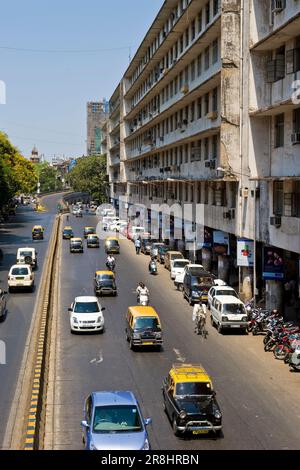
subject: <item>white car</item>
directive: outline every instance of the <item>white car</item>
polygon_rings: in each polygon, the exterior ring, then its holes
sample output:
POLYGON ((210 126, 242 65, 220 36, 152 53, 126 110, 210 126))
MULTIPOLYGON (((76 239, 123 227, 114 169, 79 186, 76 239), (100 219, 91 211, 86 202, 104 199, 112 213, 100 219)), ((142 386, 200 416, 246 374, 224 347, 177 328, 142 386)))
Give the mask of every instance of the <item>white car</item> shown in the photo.
POLYGON ((183 271, 177 274, 176 274, 175 278, 174 283, 178 290, 181 290, 183 287, 183 283, 185 275, 188 269, 193 269, 196 273, 197 269, 200 272, 204 270, 204 267, 200 264, 186 264, 184 267, 183 271))
POLYGON ((246 332, 248 327, 247 318, 247 313, 244 305, 242 301, 234 296, 225 295, 227 296, 220 295, 213 298, 210 311, 211 315, 211 324, 216 326, 219 333, 222 333, 223 329, 238 329, 246 332))
POLYGON ((106 309, 100 306, 98 299, 94 296, 79 296, 81 297, 76 297, 70 308, 68 310, 70 313, 70 323, 71 333, 76 332, 91 332, 93 331, 104 332, 104 317, 102 312, 106 309))
POLYGON ((232 287, 228 286, 221 286, 215 285, 210 288, 210 289, 208 293, 208 307, 211 308, 212 302, 214 297, 217 296, 233 296, 237 298, 238 298, 238 294, 236 292, 232 287))
POLYGON ((34 275, 31 266, 26 264, 23 265, 17 264, 11 267, 8 276, 8 281, 9 293, 14 289, 18 289, 29 288, 32 293, 34 286, 34 275))
POLYGON ((16 260, 17 264, 25 264, 30 265, 34 270, 37 266, 37 253, 35 249, 36 248, 27 247, 23 247, 25 248, 19 248, 17 251, 16 260))
POLYGON ((190 260, 186 259, 180 259, 182 258, 178 259, 171 260, 170 265, 170 276, 172 280, 175 280, 177 274, 179 274, 183 272, 186 265, 190 264, 190 260))

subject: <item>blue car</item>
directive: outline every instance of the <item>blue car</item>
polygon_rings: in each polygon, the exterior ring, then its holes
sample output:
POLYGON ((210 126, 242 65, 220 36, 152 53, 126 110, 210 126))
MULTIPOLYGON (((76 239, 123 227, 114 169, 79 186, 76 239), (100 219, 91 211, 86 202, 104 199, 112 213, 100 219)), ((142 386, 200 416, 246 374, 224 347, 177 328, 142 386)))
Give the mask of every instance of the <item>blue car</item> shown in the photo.
POLYGON ((148 435, 146 428, 152 422, 151 418, 145 419, 143 417, 137 400, 132 392, 128 391, 104 391, 100 392, 94 392, 85 400, 84 415, 84 419, 81 423, 83 430, 83 442, 87 450, 150 450, 150 445, 148 435))

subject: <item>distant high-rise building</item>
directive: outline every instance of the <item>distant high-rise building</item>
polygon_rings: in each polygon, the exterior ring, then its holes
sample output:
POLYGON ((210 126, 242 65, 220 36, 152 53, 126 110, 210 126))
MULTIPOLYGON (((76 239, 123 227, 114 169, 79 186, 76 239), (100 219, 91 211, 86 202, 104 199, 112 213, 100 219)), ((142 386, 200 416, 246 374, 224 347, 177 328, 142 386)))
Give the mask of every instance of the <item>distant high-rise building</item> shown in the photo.
POLYGON ((38 153, 38 151, 35 145, 34 148, 32 150, 30 158, 31 163, 36 164, 40 163, 40 157, 38 153))
POLYGON ((103 124, 106 119, 107 115, 107 103, 104 98, 102 102, 88 102, 87 105, 87 155, 100 155, 103 153, 102 144, 103 137, 102 134, 102 128, 103 124))

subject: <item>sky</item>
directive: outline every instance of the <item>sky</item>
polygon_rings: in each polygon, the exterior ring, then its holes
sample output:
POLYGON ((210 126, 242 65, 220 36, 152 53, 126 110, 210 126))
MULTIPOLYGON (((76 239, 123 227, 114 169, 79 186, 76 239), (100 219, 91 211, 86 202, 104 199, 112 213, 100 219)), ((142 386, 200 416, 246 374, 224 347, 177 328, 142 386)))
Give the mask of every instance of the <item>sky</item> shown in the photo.
POLYGON ((99 101, 105 97, 109 99, 129 64, 129 53, 132 57, 163 3, 163 0, 43 0, 11 0, 2 2, 1 9, 0 44, 0 130, 6 132, 12 143, 18 147, 24 156, 29 157, 34 144, 48 161, 54 156, 76 157, 86 153, 86 101, 99 101), (6 92, 6 104, 1 104, 4 100, 1 96, 1 82, 5 82, 6 92))

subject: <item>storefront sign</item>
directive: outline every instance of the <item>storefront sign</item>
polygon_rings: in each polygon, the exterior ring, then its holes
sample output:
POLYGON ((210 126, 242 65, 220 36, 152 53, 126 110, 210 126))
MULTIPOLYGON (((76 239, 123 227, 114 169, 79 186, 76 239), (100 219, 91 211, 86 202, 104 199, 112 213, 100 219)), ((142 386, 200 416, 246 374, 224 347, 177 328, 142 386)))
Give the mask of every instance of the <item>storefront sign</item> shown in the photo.
POLYGON ((246 239, 240 239, 238 240, 237 241, 237 266, 246 267, 253 267, 254 265, 254 242, 250 240, 246 239))
POLYGON ((280 280, 284 279, 284 269, 283 254, 283 250, 279 248, 271 247, 263 247, 263 278, 267 280, 280 280))
POLYGON ((230 254, 229 245, 229 237, 228 233, 221 231, 214 231, 213 234, 213 245, 214 252, 220 255, 228 255, 230 254))

